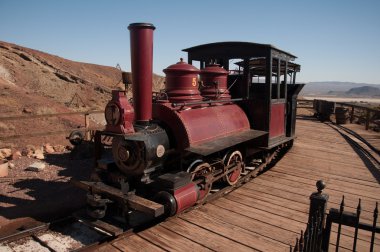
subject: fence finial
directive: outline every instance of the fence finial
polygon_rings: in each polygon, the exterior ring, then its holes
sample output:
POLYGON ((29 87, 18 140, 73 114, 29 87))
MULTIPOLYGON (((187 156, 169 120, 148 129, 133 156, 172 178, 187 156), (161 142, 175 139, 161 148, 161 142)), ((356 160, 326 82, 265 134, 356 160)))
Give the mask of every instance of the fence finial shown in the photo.
POLYGON ((324 188, 325 190, 326 184, 323 180, 319 180, 316 182, 316 186, 319 194, 321 194, 323 190, 324 188))
POLYGON ((305 236, 305 244, 310 244, 307 242, 317 241, 319 247, 321 246, 320 241, 321 243, 320 231, 324 228, 325 218, 325 214, 329 197, 330 196, 322 191, 326 188, 326 184, 323 180, 319 180, 315 183, 318 191, 311 194, 310 197, 310 202, 308 224, 307 234, 305 236), (314 227, 321 229, 315 232, 314 227), (313 234, 313 232, 315 236, 312 240, 311 237, 313 234), (313 240, 314 238, 317 240, 313 240))

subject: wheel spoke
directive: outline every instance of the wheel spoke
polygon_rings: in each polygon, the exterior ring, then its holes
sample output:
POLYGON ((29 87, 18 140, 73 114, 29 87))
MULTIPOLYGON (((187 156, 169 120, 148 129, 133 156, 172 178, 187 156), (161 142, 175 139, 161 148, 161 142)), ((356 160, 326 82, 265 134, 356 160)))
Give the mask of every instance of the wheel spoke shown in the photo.
MULTIPOLYGON (((239 166, 239 163, 243 164, 242 156, 241 152, 237 150, 232 152, 231 152, 226 155, 223 160, 225 167, 228 167, 232 165, 239 166)), ((242 171, 241 167, 240 167, 229 173, 224 176, 223 180, 229 185, 233 185, 237 183, 240 177, 242 171)))

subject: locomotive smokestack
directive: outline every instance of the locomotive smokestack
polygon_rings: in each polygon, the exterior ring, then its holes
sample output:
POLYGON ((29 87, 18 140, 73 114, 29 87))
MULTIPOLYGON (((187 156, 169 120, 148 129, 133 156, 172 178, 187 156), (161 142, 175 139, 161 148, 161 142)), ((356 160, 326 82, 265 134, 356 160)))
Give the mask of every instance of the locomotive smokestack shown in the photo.
POLYGON ((153 24, 147 23, 131 23, 128 28, 130 31, 131 57, 132 78, 133 100, 133 104, 135 112, 135 122, 138 124, 147 125, 152 118, 152 86, 153 64, 153 32, 155 28, 153 24))

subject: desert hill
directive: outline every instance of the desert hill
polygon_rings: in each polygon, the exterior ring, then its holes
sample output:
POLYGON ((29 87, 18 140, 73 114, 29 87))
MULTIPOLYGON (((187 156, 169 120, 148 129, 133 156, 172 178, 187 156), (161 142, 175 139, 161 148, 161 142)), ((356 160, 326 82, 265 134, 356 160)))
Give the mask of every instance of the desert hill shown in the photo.
POLYGON ((351 89, 361 88, 364 87, 376 88, 380 88, 380 84, 373 84, 361 83, 349 82, 327 81, 321 82, 311 82, 307 83, 301 92, 301 96, 313 95, 317 96, 322 95, 344 96, 356 96, 354 95, 360 96, 371 97, 373 94, 370 92, 360 92, 357 94, 354 92, 350 92, 351 89))
POLYGON ((376 87, 368 86, 361 86, 363 87, 352 88, 346 92, 347 95, 351 95, 366 96, 380 96, 380 88, 376 87))
MULTIPOLYGON (((111 96, 111 89, 124 89, 124 85, 121 80, 121 71, 114 67, 71 61, 57 56, 9 43, 0 41, 0 117, 33 114, 46 114, 75 111, 102 110, 111 96)), ((0 137, 37 132, 62 130, 83 125, 83 116, 66 116, 64 117, 33 120, 26 120, 0 121, 0 137)), ((37 142, 55 141, 59 139, 65 140, 61 136, 28 140, 19 139, 14 141, 0 141, 0 147, 11 144, 22 145, 28 141, 37 142)), ((163 77, 154 74, 154 89, 162 89, 163 77)))

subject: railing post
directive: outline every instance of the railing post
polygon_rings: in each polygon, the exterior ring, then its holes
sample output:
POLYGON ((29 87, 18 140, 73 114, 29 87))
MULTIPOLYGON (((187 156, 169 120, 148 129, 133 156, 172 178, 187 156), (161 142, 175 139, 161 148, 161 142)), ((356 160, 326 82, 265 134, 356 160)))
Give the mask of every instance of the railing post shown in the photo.
POLYGON ((91 138, 89 128, 90 124, 89 117, 89 113, 87 113, 84 115, 85 119, 85 140, 89 141, 91 138))
POLYGON ((351 108, 350 119, 350 123, 353 123, 354 117, 354 112, 355 108, 353 105, 351 108))
POLYGON ((319 251, 321 247, 322 237, 324 227, 325 219, 325 214, 329 197, 329 195, 322 192, 323 190, 326 186, 325 182, 323 180, 319 180, 316 182, 316 186, 318 191, 311 194, 310 199, 309 217, 308 222, 308 226, 309 224, 310 226, 313 221, 318 220, 319 223, 316 223, 317 226, 321 228, 315 232, 315 236, 316 241, 315 243, 317 246, 315 251, 319 251))
POLYGON ((365 121, 366 125, 365 123, 365 129, 368 130, 369 129, 370 119, 370 110, 368 109, 366 109, 366 123, 365 121))

